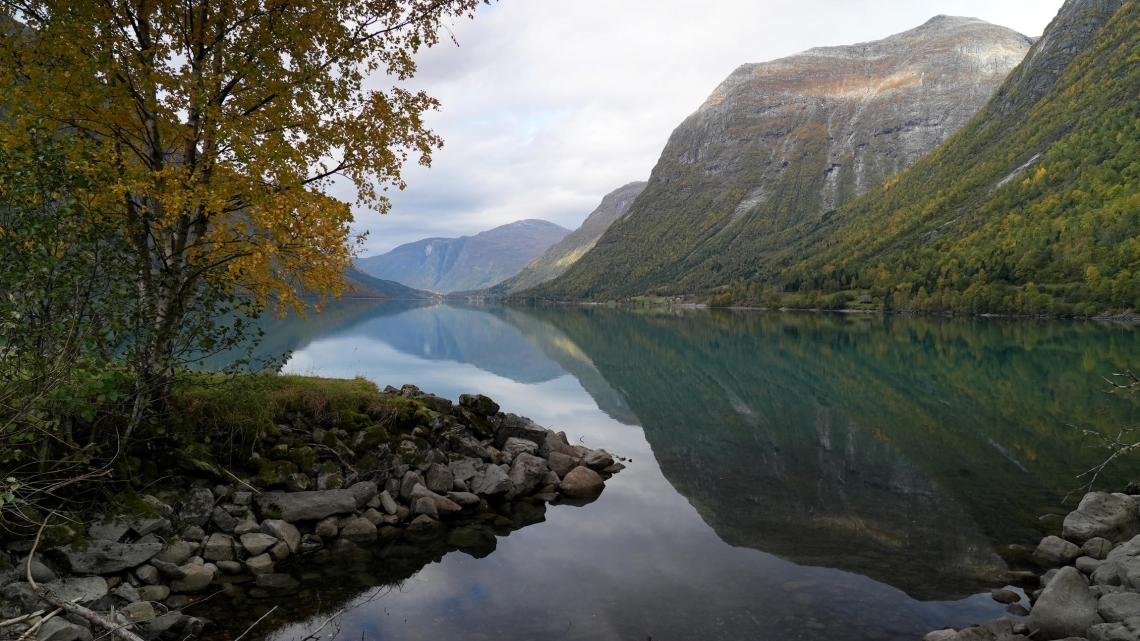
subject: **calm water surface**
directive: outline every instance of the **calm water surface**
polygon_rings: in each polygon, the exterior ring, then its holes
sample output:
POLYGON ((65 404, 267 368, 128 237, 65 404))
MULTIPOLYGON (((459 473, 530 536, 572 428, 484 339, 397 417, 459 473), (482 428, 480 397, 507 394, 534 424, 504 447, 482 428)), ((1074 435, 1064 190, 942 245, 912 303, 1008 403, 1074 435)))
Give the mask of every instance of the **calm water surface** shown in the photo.
MULTIPOLYGON (((495 551, 479 560, 457 550, 422 561, 399 586, 378 586, 383 554, 364 572, 307 573, 303 600, 325 599, 349 610, 320 634, 345 639, 826 639, 915 640, 931 629, 980 623, 1004 614, 988 594, 1004 570, 1027 567, 1020 548, 1057 529, 1065 495, 1082 484, 1075 477, 1102 457, 1081 430, 1116 428, 1135 418, 1128 403, 1103 394, 1101 376, 1140 363, 1140 342, 1134 329, 1086 323, 927 319, 693 311, 640 313, 602 308, 516 308, 358 303, 341 304, 309 322, 285 321, 272 327, 266 349, 295 351, 285 370, 331 377, 364 376, 382 385, 411 383, 452 400, 467 392, 486 393, 504 407, 586 443, 633 459, 596 502, 584 507, 550 506, 543 521, 498 539, 495 551)), ((310 634, 325 617, 290 623, 287 617, 269 618, 258 631, 284 641, 310 634)), ((1115 490, 1128 480, 1128 469, 1114 469, 1100 483, 1115 490)), ((259 617, 270 606, 246 602, 241 619, 259 617)))

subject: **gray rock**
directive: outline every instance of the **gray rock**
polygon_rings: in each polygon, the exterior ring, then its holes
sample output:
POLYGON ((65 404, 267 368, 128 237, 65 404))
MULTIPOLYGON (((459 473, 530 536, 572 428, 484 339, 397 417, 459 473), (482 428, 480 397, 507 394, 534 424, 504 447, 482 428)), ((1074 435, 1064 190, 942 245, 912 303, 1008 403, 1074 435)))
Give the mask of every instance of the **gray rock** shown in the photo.
POLYGON ((260 526, 254 517, 251 514, 247 517, 243 517, 238 523, 234 529, 233 534, 239 537, 245 534, 260 532, 260 526))
POLYGON ((244 567, 242 563, 237 561, 217 561, 215 564, 219 571, 225 574, 233 575, 242 573, 244 567))
POLYGON ((349 490, 328 490, 290 493, 263 493, 256 496, 255 502, 263 518, 284 520, 291 523, 301 521, 315 521, 334 514, 350 513, 356 509, 356 499, 349 490))
POLYGON ((923 637, 922 641, 955 641, 959 632, 952 630, 938 630, 929 633, 923 637))
POLYGON ((213 533, 207 540, 204 545, 203 558, 207 561, 234 560, 234 542, 232 537, 226 534, 218 533, 213 533))
POLYGON ((438 493, 445 493, 451 490, 454 482, 454 477, 449 468, 436 462, 429 469, 426 475, 425 482, 426 487, 433 492, 438 493))
POLYGON ((238 522, 237 519, 220 507, 215 507, 212 513, 211 521, 215 527, 221 531, 228 534, 232 534, 238 522))
POLYGON ((455 481, 467 482, 476 476, 480 469, 480 461, 472 458, 465 458, 461 460, 449 463, 449 468, 455 481))
POLYGON ((1134 585, 1140 590, 1140 535, 1131 540, 1115 547, 1110 551, 1104 562, 1094 573, 1092 579, 1097 585, 1123 586, 1131 589, 1134 585))
POLYGON ((341 530, 340 537, 358 544, 375 542, 377 538, 377 526, 366 518, 354 518, 341 530))
POLYGON ((560 452, 551 452, 548 459, 548 464, 551 470, 558 474, 561 479, 573 469, 578 466, 580 461, 578 458, 567 455, 560 452))
POLYGON ((214 495, 210 490, 203 488, 194 488, 189 491, 183 501, 179 516, 182 526, 193 525, 201 527, 207 524, 213 512, 214 502, 214 495))
POLYGON ((460 406, 468 409, 478 415, 484 417, 493 416, 498 413, 500 406, 491 399, 483 395, 476 395, 464 394, 459 397, 459 402, 460 406))
POLYGON ((614 465, 614 459, 606 450, 599 449, 593 450, 587 454, 582 459, 582 463, 597 471, 601 470, 614 465))
POLYGON ((1047 641, 1083 635, 1089 627, 1104 622, 1097 612, 1097 601, 1089 591, 1087 581, 1079 571, 1072 567, 1066 567, 1061 569, 1041 594, 1034 606, 1028 621, 1029 628, 1035 632, 1033 638, 1037 641, 1047 641))
POLYGON ((495 436, 495 446, 501 451, 509 438, 517 438, 531 441, 541 448, 547 438, 547 430, 527 418, 508 413, 504 416, 500 426, 495 436))
POLYGON ((994 600, 1000 603, 1005 604, 1017 603, 1021 600, 1021 596, 1017 593, 1010 590, 992 590, 991 595, 994 600))
MULTIPOLYGON (((289 492, 302 492, 307 490, 314 485, 307 474, 299 472, 288 474, 285 479, 285 489, 289 492)), ((320 489, 318 483, 315 489, 320 489)))
POLYGON ((187 541, 196 542, 200 542, 205 539, 205 532, 201 527, 194 525, 186 527, 183 531, 182 538, 187 541))
MULTIPOLYGON (((38 583, 45 583, 57 580, 57 575, 34 556, 31 560, 31 570, 32 578, 38 583)), ((26 577, 28 559, 21 559, 14 565, 19 572, 21 577, 26 577)))
POLYGON ((378 495, 379 489, 376 483, 370 481, 354 483, 349 489, 355 498, 357 510, 365 507, 372 499, 378 495))
POLYGON ((379 498, 383 509, 387 514, 392 515, 396 514, 397 508, 397 504, 387 490, 380 493, 379 498))
POLYGON ((184 541, 173 541, 166 546, 154 556, 154 559, 171 563, 177 566, 185 564, 192 555, 196 547, 184 541))
POLYGON ((162 577, 159 571, 152 565, 148 564, 144 564, 135 569, 136 576, 146 585, 156 585, 161 583, 162 577))
POLYGON ((1104 562, 1104 561, 1085 556, 1078 557, 1074 564, 1076 568, 1087 575, 1093 574, 1104 562))
POLYGON ((538 445, 532 441, 513 437, 506 439, 502 451, 508 454, 512 460, 519 455, 524 453, 537 456, 538 452, 538 445))
POLYGON ((323 472, 319 473, 317 479, 317 489, 320 491, 325 491, 338 490, 342 488, 344 484, 344 474, 338 469, 337 471, 323 472))
POLYGON ((1070 564, 1081 555, 1081 548, 1070 542, 1055 536, 1048 536, 1043 539, 1032 555, 1039 560, 1057 566, 1070 564))
POLYGON ((1138 516, 1136 500, 1132 497, 1124 494, 1111 494, 1100 492, 1092 492, 1084 497, 1076 510, 1065 517, 1063 527, 1063 537, 1080 545, 1093 538, 1103 538, 1116 543, 1127 541, 1140 534, 1140 516, 1138 516))
POLYGON ((186 565, 181 567, 182 573, 182 577, 170 582, 170 591, 175 592, 190 593, 203 591, 214 580, 214 568, 211 566, 199 566, 194 563, 186 563, 186 565))
POLYGON ((139 518, 131 520, 130 527, 138 536, 143 537, 156 532, 166 532, 170 530, 171 524, 168 519, 160 517, 153 518, 139 518))
POLYGON ((232 496, 231 499, 234 504, 240 506, 250 506, 252 502, 253 493, 245 491, 235 491, 232 496))
POLYGON ((317 523, 314 529, 315 534, 325 541, 330 541, 336 537, 339 531, 338 525, 339 521, 338 517, 330 516, 317 523))
POLYGON ((419 516, 420 515, 427 516, 433 519, 439 520, 438 510, 434 500, 427 497, 417 497, 412 499, 412 514, 419 516))
POLYGON ((419 473, 415 471, 410 471, 405 474, 401 480, 399 492, 399 497, 401 502, 406 503, 410 502, 413 489, 418 485, 426 485, 425 481, 419 473))
POLYGON ((417 486, 413 491, 412 497, 413 505, 413 513, 423 514, 427 514, 433 518, 439 518, 439 515, 445 515, 461 511, 462 507, 449 499, 433 492, 422 486, 417 486))
POLYGON ((512 465, 509 478, 513 486, 508 498, 527 495, 533 492, 548 472, 547 464, 545 460, 534 455, 521 452, 515 459, 512 465))
POLYGON ((1031 613, 1025 606, 1020 603, 1009 603, 1006 608, 1006 612, 1015 616, 1022 617, 1026 617, 1031 613))
POLYGON ((1097 537, 1087 540, 1082 547, 1082 552, 1088 557, 1099 560, 1105 560, 1113 547, 1113 543, 1106 539, 1097 537))
POLYGON ((284 542, 279 542, 271 548, 268 552, 273 559, 278 562, 285 560, 291 556, 291 551, 288 545, 284 542))
POLYGON ((1104 623, 1090 627, 1087 632, 1087 641, 1140 641, 1140 617, 1134 617, 1120 623, 1104 623))
POLYGON ((1060 570, 1055 568, 1050 570, 1043 575, 1039 579, 1039 584, 1041 588, 1047 587, 1050 581, 1056 576, 1059 571, 1060 570))
POLYGON ((449 499, 462 507, 472 507, 478 505, 481 501, 478 495, 466 492, 451 492, 447 494, 449 499))
POLYGON ((1104 621, 1110 623, 1119 623, 1133 617, 1140 617, 1140 594, 1128 592, 1107 594, 1099 598, 1097 609, 1104 621))
POLYGON ((151 638, 156 638, 161 634, 173 630, 182 626, 189 617, 176 610, 174 610, 157 617, 150 624, 146 629, 150 634, 151 638))
POLYGON ((138 592, 134 587, 127 583, 122 583, 110 592, 115 596, 117 596, 125 600, 131 604, 140 600, 140 596, 138 592))
POLYGON ((275 564, 270 555, 266 553, 249 558, 245 562, 246 567, 253 575, 271 574, 274 570, 275 564))
POLYGON ((166 600, 170 594, 170 588, 164 585, 153 585, 151 586, 144 586, 138 589, 138 593, 141 600, 153 602, 161 602, 166 600))
POLYGON ((256 533, 249 533, 241 536, 240 541, 245 550, 252 556, 256 556, 265 552, 278 543, 278 539, 268 534, 256 533))
POLYGON ((504 493, 510 491, 512 484, 508 476, 507 472, 500 467, 495 465, 488 465, 485 469, 473 478, 470 484, 471 491, 477 495, 486 496, 504 493))
POLYGON ((260 528, 261 533, 270 535, 287 544, 291 552, 295 554, 299 550, 301 543, 301 535, 298 529, 292 524, 282 520, 269 519, 262 522, 260 528))
POLYGON ((954 641, 1027 641, 1027 637, 1022 635, 1015 629, 1018 624, 1008 619, 997 619, 984 624, 960 631, 953 637, 954 641))
POLYGON ((67 601, 76 601, 81 604, 90 603, 110 594, 106 580, 100 577, 85 577, 81 578, 70 578, 41 585, 50 590, 61 599, 67 601))
POLYGON ((150 564, 152 566, 164 577, 168 579, 178 579, 183 578, 184 574, 180 566, 156 559, 151 559, 150 564))
POLYGON ((150 602, 146 601, 141 601, 132 603, 122 609, 121 612, 127 616, 127 618, 136 623, 150 623, 156 619, 156 614, 154 609, 150 602))
POLYGON ((580 466, 570 471, 562 480, 559 491, 572 498, 587 498, 596 496, 604 490, 604 481, 596 471, 584 466, 580 466))
POLYGON ((490 457, 479 441, 469 434, 451 434, 449 437, 449 443, 452 451, 466 457, 482 460, 486 460, 490 457))
POLYGON ((147 561, 162 549, 162 544, 125 544, 102 540, 96 540, 83 543, 69 544, 59 549, 69 570, 75 574, 111 574, 135 567, 147 561))
POLYGON ((88 533, 91 538, 96 539, 118 542, 130 529, 131 525, 129 519, 119 516, 105 517, 91 524, 88 529, 88 533))
POLYGON ((379 527, 380 525, 384 524, 384 514, 375 509, 369 508, 360 517, 366 519, 374 525, 379 527))
POLYGON ((36 635, 37 641, 92 641, 93 636, 91 631, 81 626, 71 623, 65 619, 57 616, 43 623, 36 635))

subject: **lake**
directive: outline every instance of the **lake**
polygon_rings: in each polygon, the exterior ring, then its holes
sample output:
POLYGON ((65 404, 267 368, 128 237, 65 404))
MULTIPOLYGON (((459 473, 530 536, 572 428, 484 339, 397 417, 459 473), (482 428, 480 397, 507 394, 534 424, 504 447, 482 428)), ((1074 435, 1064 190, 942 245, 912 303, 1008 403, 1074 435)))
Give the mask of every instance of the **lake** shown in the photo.
MULTIPOLYGON (((270 324, 264 350, 293 350, 285 371, 331 377, 365 376, 382 386, 409 384, 450 399, 475 391, 578 442, 632 459, 597 501, 584 506, 551 505, 537 523, 498 538, 480 555, 454 551, 409 560, 392 549, 358 572, 306 570, 304 592, 292 599, 333 603, 319 614, 288 615, 288 599, 251 634, 279 640, 302 639, 341 607, 346 612, 319 632, 324 639, 741 639, 915 640, 943 626, 963 627, 1003 616, 1004 608, 988 596, 1006 570, 1033 569, 1027 554, 1043 535, 1060 531, 1060 516, 1074 507, 1087 480, 1076 477, 1106 457, 1085 430, 1107 433, 1136 421, 1135 402, 1106 394, 1103 377, 1140 363, 1140 341, 1132 327, 1091 323, 583 307, 460 306, 349 301, 303 322, 292 318, 270 324)), ((1117 491, 1134 478, 1132 460, 1105 470, 1096 487, 1117 491)), ((247 602, 229 628, 240 630, 270 609, 269 603, 247 602)))

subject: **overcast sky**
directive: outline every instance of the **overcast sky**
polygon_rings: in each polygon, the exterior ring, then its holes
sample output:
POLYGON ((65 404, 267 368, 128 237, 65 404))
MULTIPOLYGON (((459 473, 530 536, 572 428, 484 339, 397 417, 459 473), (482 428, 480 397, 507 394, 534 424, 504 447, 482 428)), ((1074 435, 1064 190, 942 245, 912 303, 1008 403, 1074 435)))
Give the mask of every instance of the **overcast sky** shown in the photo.
POLYGON ((420 70, 410 87, 425 90, 442 102, 441 111, 431 114, 428 124, 446 140, 429 170, 412 164, 405 172, 408 189, 392 194, 393 211, 385 216, 357 208, 357 229, 371 231, 363 255, 379 254, 398 245, 428 237, 469 235, 517 220, 538 217, 574 230, 609 191, 632 181, 647 179, 670 134, 738 65, 775 59, 818 46, 842 45, 879 39, 916 27, 937 14, 977 17, 1037 37, 1063 4, 1063 0, 502 0, 478 10, 474 21, 460 20, 451 27, 459 46, 446 41, 419 56, 420 70))

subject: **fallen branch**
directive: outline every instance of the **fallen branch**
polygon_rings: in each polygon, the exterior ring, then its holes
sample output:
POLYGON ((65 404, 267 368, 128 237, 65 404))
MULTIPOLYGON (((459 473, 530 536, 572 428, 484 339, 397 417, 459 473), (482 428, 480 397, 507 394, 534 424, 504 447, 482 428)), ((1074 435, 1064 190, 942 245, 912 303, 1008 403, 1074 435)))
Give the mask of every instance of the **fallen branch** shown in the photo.
POLYGON ((333 448, 323 445, 319 444, 315 444, 317 448, 323 449, 332 452, 349 471, 353 473, 357 473, 357 470, 350 464, 349 464, 339 452, 333 448))
POLYGON ((219 468, 240 483, 251 490, 255 493, 260 493, 260 491, 239 478, 231 472, 224 468, 219 468))
POLYGON ((120 638, 124 641, 144 641, 141 637, 105 619, 95 612, 78 604, 62 600, 46 588, 38 588, 32 576, 31 563, 46 525, 55 513, 53 509, 44 520, 38 531, 26 563, 26 578, 34 593, 48 603, 69 613, 74 614, 120 638))
POLYGON ((63 611, 61 607, 46 615, 24 633, 24 634, 17 638, 17 641, 25 641, 32 638, 43 625, 45 623, 63 611))
POLYGON ((302 641, 308 641, 311 639, 315 639, 320 632, 334 619, 344 613, 348 609, 346 608, 340 610, 326 620, 313 632, 307 636, 299 640, 302 641))

